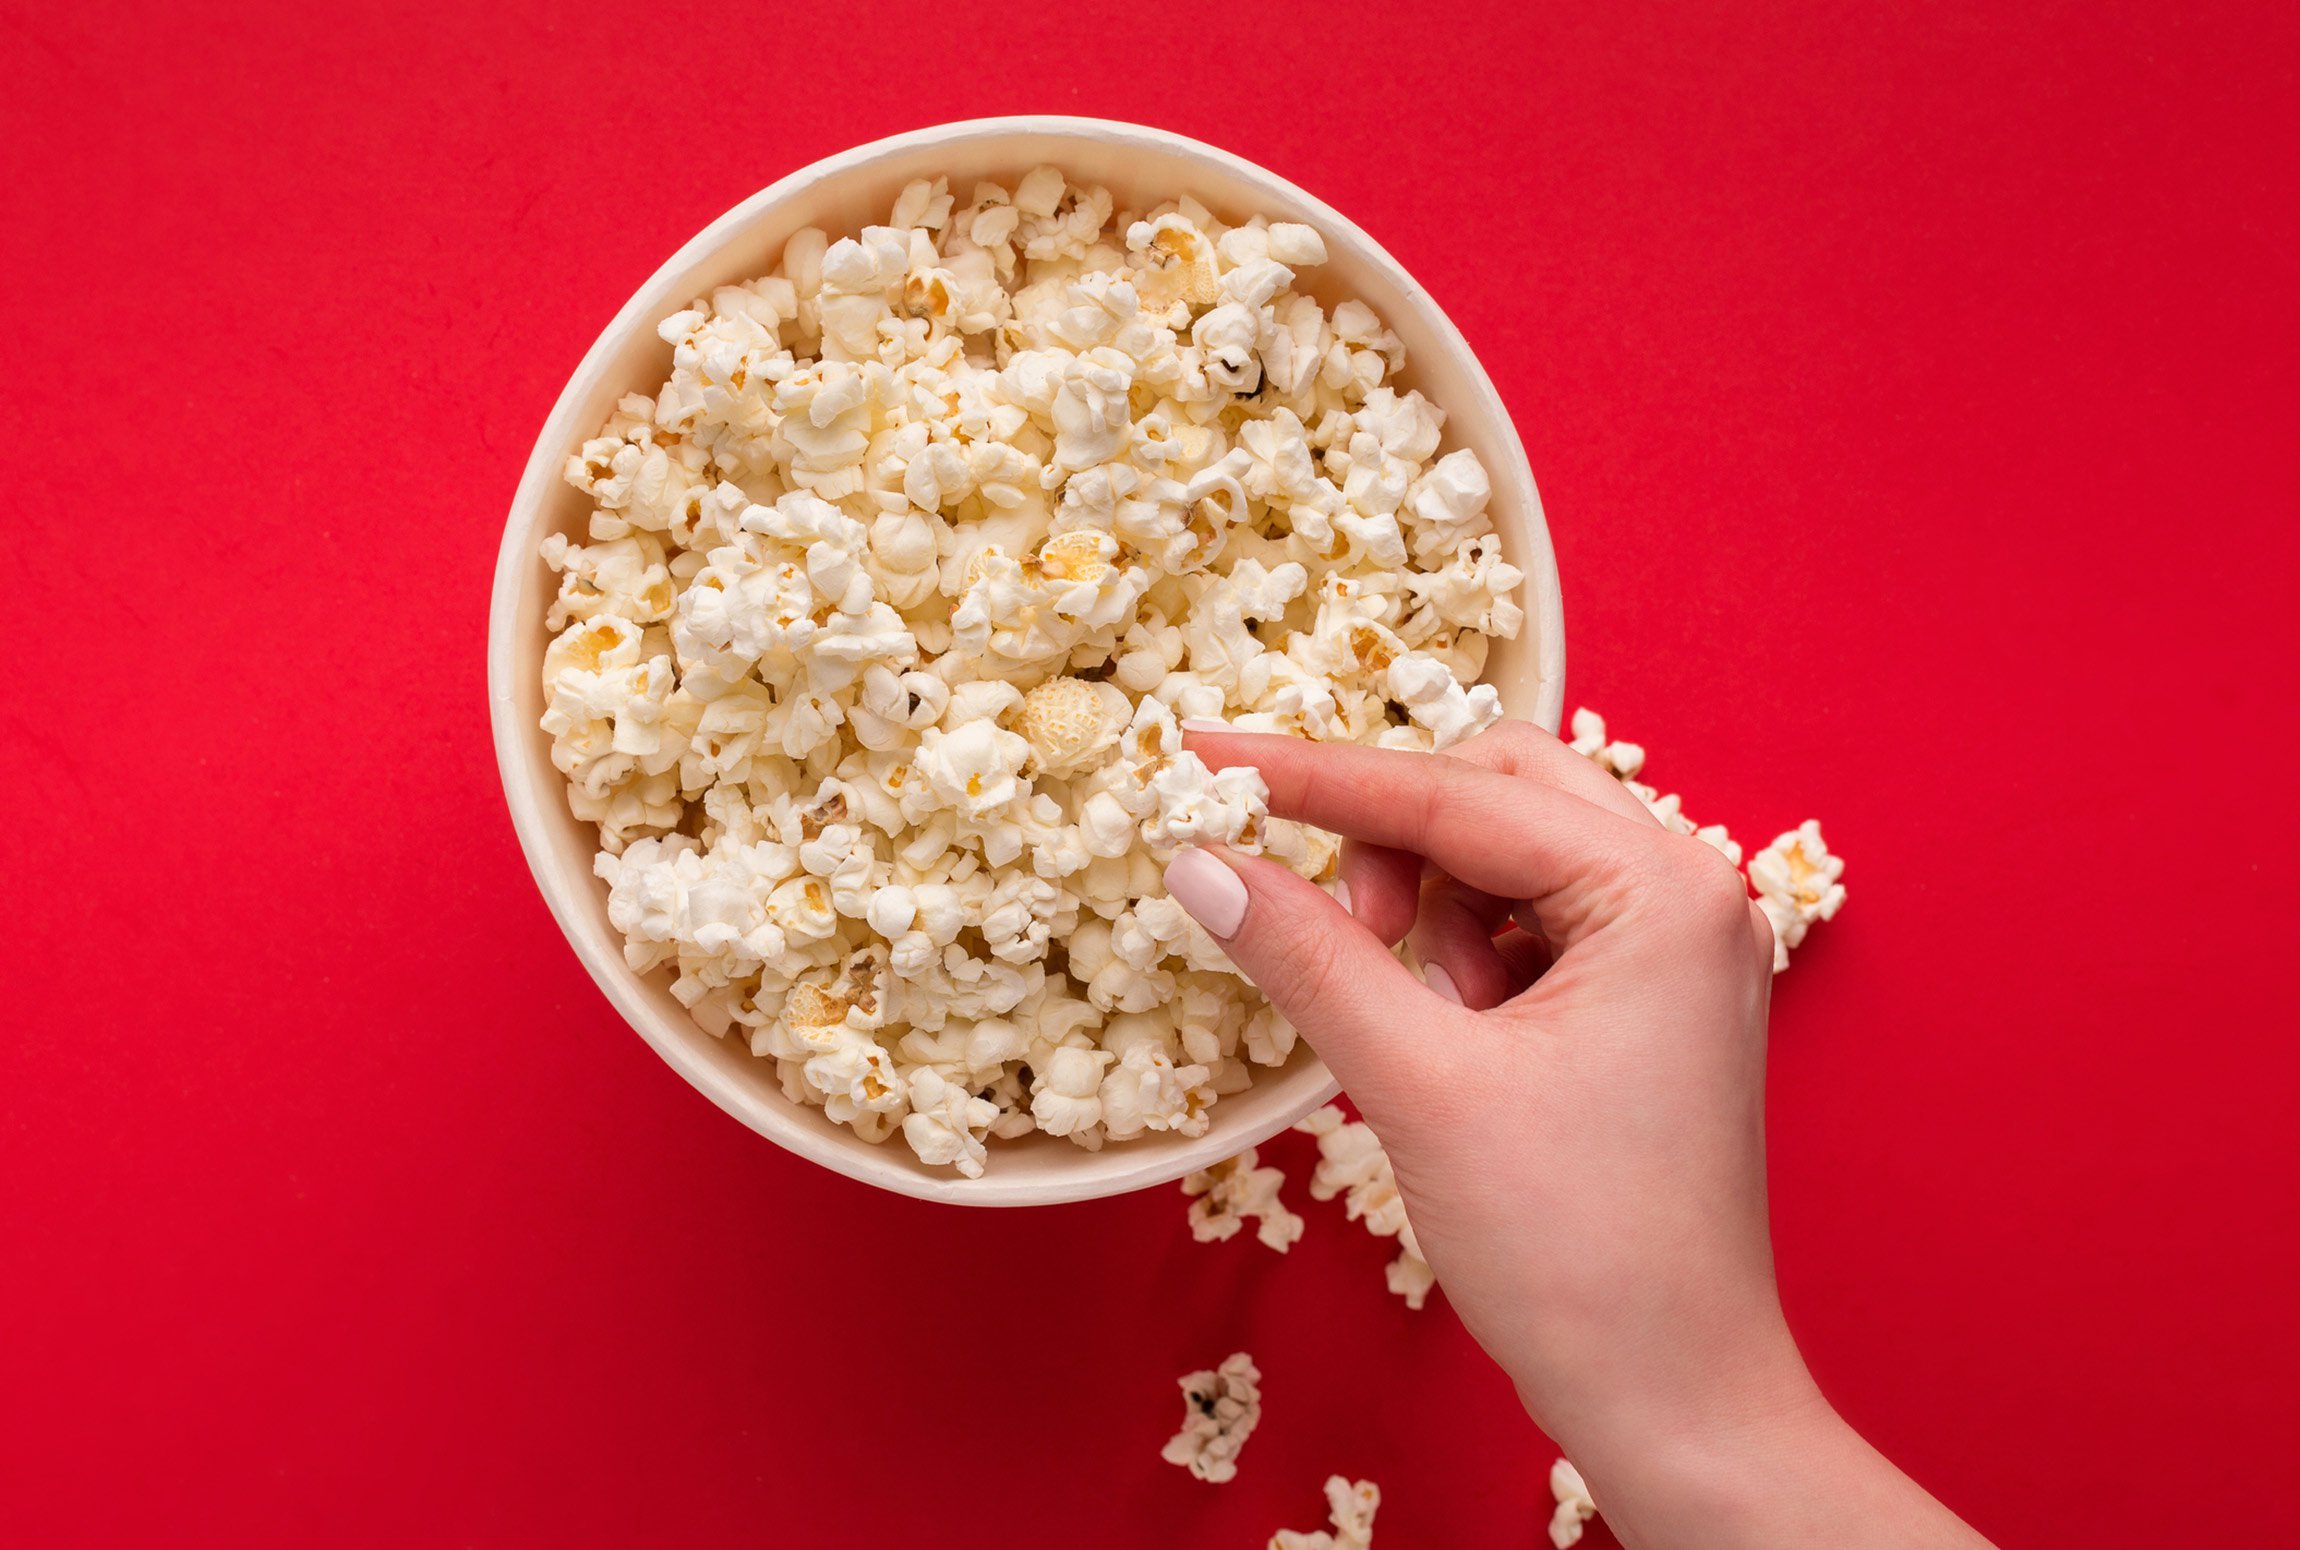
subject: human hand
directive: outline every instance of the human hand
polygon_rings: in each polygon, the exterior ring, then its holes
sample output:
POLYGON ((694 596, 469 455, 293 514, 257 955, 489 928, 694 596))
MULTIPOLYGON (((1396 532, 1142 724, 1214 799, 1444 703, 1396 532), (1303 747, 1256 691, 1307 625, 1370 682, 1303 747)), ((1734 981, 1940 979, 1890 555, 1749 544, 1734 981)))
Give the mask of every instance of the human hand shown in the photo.
MULTIPOLYGON (((1968 1532, 1844 1428, 1814 1387, 1780 1314, 1766 1216, 1763 1097, 1772 932, 1732 864, 1701 841, 1668 832, 1616 781, 1536 727, 1508 722, 1440 756, 1191 729, 1187 744, 1211 766, 1253 765, 1270 788, 1270 811, 1347 837, 1338 898, 1269 861, 1219 850, 1183 852, 1167 868, 1167 886, 1324 1058, 1389 1152, 1420 1246, 1464 1324, 1512 1377, 1529 1412, 1581 1467, 1609 1520, 1629 1543, 1737 1542, 1796 1543, 1802 1525, 1821 1543, 1857 1524, 1866 1543, 1882 1509, 1927 1507, 1960 1537, 1968 1532), (1409 934, 1427 985, 1389 951, 1409 934), (1847 1515, 1816 1516, 1815 1500, 1844 1502, 1847 1515)), ((1917 1537, 1883 1542, 1972 1543, 1972 1538, 1917 1537)))

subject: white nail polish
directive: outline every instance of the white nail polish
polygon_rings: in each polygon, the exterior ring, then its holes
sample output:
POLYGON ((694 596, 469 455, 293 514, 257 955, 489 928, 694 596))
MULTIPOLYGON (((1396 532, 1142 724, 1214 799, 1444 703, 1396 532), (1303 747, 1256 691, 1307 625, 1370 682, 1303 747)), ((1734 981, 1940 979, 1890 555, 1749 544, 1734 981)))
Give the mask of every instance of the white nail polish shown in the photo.
POLYGON ((1423 965, 1423 977, 1428 987, 1443 998, 1457 1005, 1464 1005, 1463 1000, 1451 975, 1442 965, 1433 962, 1423 965))
POLYGON ((1218 939, 1229 940, 1240 930, 1248 905, 1248 894, 1240 877, 1219 858, 1193 847, 1180 852, 1167 865, 1163 878, 1168 892, 1201 926, 1218 939))

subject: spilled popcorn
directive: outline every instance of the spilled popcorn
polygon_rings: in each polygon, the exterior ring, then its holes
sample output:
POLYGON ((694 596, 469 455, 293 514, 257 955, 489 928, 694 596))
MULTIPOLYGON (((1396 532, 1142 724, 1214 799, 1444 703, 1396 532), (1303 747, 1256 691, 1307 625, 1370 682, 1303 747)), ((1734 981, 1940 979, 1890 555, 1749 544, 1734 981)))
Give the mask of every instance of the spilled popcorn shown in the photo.
POLYGON ((1223 1484, 1236 1476, 1238 1456, 1260 1419, 1259 1373, 1250 1357, 1242 1352, 1231 1355, 1217 1369, 1194 1372, 1179 1380, 1185 1399, 1183 1427, 1165 1444, 1161 1455, 1167 1462, 1186 1467, 1196 1479, 1223 1484))
POLYGON ((699 1024, 773 1061, 784 1093, 877 1142, 898 1134, 923 1162, 980 1176, 993 1141, 1041 1130, 1088 1149, 1149 1134, 1204 1134, 1212 1104, 1288 1058, 1295 1035, 1162 888, 1162 863, 1180 845, 1225 842, 1330 884, 1339 847, 1332 836, 1273 818, 1253 771, 1212 771, 1179 745, 1182 718, 1218 717, 1241 729, 1427 751, 1473 736, 1501 715, 1482 673, 1488 639, 1520 631, 1519 582, 1488 520, 1489 476, 1468 448, 1444 449, 1444 411, 1398 383, 1402 345, 1364 304, 1325 306, 1294 285, 1326 252, 1309 226, 1221 220, 1189 198, 1136 213, 1044 166, 1012 185, 913 182, 883 223, 842 238, 801 230, 764 277, 714 290, 661 323, 673 369, 654 395, 631 394, 567 462, 566 478, 593 503, 586 543, 553 536, 541 556, 558 574, 541 718, 576 816, 598 826, 609 916, 636 971, 662 970, 699 1024))
POLYGON ((1322 1201, 1344 1196, 1348 1219, 1361 1221, 1375 1237, 1397 1237, 1401 1252, 1385 1271, 1389 1290, 1405 1299, 1409 1309, 1422 1309, 1435 1279, 1408 1221, 1389 1158, 1369 1125, 1345 1119, 1339 1107, 1327 1104, 1294 1127, 1316 1137, 1320 1155, 1309 1189, 1313 1198, 1322 1201))
MULTIPOLYGON (((1774 973, 1788 968, 1790 949, 1801 945, 1813 923, 1832 919, 1845 901, 1844 860, 1828 851, 1817 821, 1809 820, 1748 859, 1745 869, 1758 905, 1775 929, 1774 973)), ((1639 744, 1610 740, 1604 718, 1583 707, 1572 716, 1570 747, 1620 780, 1672 832, 1693 835, 1716 848, 1738 867, 1743 865, 1743 850, 1722 825, 1697 826, 1684 816, 1681 798, 1640 782, 1646 752, 1639 744)))
POLYGON ((1556 1550, 1568 1550, 1582 1539, 1586 1522, 1596 1516, 1598 1510, 1579 1471, 1562 1456, 1552 1466, 1548 1480, 1557 1504, 1549 1528, 1549 1537, 1556 1550))
POLYGON ((1338 1475, 1327 1478, 1324 1488, 1329 1505, 1330 1530, 1304 1531, 1280 1530, 1269 1540, 1267 1550, 1368 1550, 1372 1541, 1373 1521, 1380 1502, 1380 1488, 1371 1481, 1352 1482, 1338 1475))
POLYGON ((1832 919, 1845 901, 1846 891, 1840 881, 1845 861, 1829 852, 1816 820, 1808 820, 1797 829, 1783 834, 1749 860, 1748 875, 1757 892, 1757 903, 1775 929, 1775 973, 1788 967, 1789 949, 1801 945, 1813 922, 1832 919))
POLYGON ((1285 1207, 1279 1195, 1285 1177, 1279 1168, 1260 1166, 1257 1149, 1250 1148, 1239 1155, 1188 1176, 1181 1183, 1182 1192, 1193 1199, 1187 1214, 1193 1237, 1198 1242, 1225 1241, 1236 1235, 1247 1220, 1257 1221, 1257 1237, 1267 1247, 1283 1254, 1303 1235, 1304 1221, 1285 1207))

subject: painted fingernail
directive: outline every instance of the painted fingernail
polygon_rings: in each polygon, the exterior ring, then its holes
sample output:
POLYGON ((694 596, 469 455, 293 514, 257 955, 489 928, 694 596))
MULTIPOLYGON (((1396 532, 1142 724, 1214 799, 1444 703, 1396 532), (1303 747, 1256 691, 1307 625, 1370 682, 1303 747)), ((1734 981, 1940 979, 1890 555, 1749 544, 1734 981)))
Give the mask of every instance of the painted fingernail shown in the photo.
POLYGON ((1451 975, 1442 965, 1432 962, 1423 965, 1423 977, 1428 987, 1443 998, 1457 1005, 1464 1005, 1463 1000, 1451 975))
POLYGON ((1206 732, 1221 733, 1233 730, 1227 723, 1221 720, 1208 718, 1185 718, 1179 724, 1181 729, 1186 732, 1206 732))
POLYGON ((1167 890, 1208 932, 1224 941, 1234 936, 1241 926, 1249 903, 1244 883, 1230 867, 1202 849, 1184 849, 1169 862, 1164 873, 1167 890))
POLYGON ((1346 879, 1338 879, 1334 884, 1330 895, 1345 912, 1354 914, 1351 891, 1346 879))

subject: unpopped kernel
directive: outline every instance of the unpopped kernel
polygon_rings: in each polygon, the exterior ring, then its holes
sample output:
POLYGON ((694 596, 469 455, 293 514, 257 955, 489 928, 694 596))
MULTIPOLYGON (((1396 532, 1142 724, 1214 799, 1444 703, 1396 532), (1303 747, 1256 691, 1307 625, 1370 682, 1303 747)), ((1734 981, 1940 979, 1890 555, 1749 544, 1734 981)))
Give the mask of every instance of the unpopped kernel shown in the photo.
MULTIPOLYGON (((926 1164, 980 1175, 995 1141, 1041 1130, 1088 1149, 1142 1135, 1205 1133, 1212 1104, 1288 1058, 1294 1034, 1162 889, 1162 863, 1186 844, 1258 849, 1322 884, 1336 876, 1334 837, 1272 819, 1253 771, 1211 770, 1180 744, 1184 718, 1317 739, 1429 750, 1475 735, 1501 714, 1482 673, 1488 641, 1522 629, 1521 572, 1505 560, 1488 513, 1491 481, 1472 450, 1445 446, 1445 412, 1401 382, 1402 344, 1362 303, 1327 306, 1296 285, 1327 253, 1316 229, 1257 217, 1233 226, 1186 197, 1137 212, 1044 166, 1011 185, 913 182, 880 226, 796 233, 760 278, 712 290, 661 321, 672 369, 653 394, 628 394, 564 470, 592 504, 585 542, 554 535, 541 556, 557 574, 542 719, 577 816, 597 825, 609 913, 635 970, 662 970, 699 1024, 773 1062, 783 1092, 875 1142, 899 1134, 926 1164)), ((1272 1199, 1265 1242, 1290 1220, 1272 1199)))

